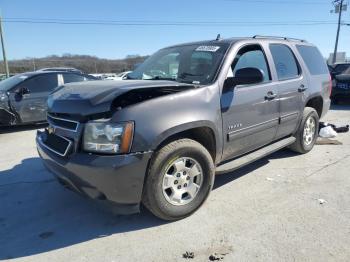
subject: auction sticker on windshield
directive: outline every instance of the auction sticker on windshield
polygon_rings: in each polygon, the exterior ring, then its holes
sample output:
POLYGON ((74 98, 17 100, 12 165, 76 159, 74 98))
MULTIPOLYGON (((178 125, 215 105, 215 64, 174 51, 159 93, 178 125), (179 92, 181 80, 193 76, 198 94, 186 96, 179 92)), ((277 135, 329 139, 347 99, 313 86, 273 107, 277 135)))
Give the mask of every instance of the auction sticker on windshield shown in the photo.
POLYGON ((194 51, 201 51, 212 52, 216 52, 220 47, 221 46, 200 46, 194 51))

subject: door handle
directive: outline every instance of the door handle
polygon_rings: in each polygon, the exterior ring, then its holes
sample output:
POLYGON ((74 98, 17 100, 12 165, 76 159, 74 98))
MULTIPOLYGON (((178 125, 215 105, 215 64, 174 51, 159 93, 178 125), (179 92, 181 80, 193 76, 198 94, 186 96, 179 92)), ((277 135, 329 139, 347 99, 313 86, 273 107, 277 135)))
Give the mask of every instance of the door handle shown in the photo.
POLYGON ((301 86, 300 84, 300 87, 298 89, 299 92, 303 92, 308 89, 307 88, 306 86, 302 84, 301 86))
POLYGON ((277 94, 272 91, 269 91, 265 97, 265 100, 272 100, 276 98, 277 96, 277 94))

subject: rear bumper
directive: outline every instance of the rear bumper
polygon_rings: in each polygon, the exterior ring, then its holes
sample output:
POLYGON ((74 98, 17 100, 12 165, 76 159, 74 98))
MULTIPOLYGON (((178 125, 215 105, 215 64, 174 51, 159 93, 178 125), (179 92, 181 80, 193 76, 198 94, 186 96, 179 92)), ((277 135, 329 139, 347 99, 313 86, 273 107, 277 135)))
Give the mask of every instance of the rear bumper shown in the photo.
POLYGON ((322 101, 324 101, 323 105, 322 114, 320 118, 322 118, 326 115, 330 108, 331 103, 331 99, 327 97, 327 98, 322 101))
POLYGON ((152 152, 122 155, 116 155, 110 156, 85 153, 75 153, 67 157, 61 157, 45 148, 42 143, 40 138, 41 132, 38 132, 36 140, 38 152, 43 161, 45 166, 51 171, 60 182, 69 188, 90 198, 100 200, 106 200, 114 203, 124 209, 123 213, 132 213, 137 212, 141 201, 143 186, 148 163, 151 156, 152 152))

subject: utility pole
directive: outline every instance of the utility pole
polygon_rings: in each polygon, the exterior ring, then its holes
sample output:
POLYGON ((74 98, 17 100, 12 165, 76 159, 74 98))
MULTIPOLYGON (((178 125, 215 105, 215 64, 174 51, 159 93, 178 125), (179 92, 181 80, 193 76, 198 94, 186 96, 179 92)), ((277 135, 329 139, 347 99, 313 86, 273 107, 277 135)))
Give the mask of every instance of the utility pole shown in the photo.
POLYGON ((338 23, 336 39, 332 63, 335 64, 337 60, 336 61, 337 57, 338 45, 340 31, 341 23, 342 14, 343 8, 343 4, 344 0, 340 0, 333 2, 338 5, 339 5, 339 12, 338 23))
POLYGON ((3 58, 5 67, 6 76, 9 77, 9 70, 7 61, 6 56, 4 41, 3 36, 2 22, 2 18, 0 14, 0 35, 2 47, 3 58))

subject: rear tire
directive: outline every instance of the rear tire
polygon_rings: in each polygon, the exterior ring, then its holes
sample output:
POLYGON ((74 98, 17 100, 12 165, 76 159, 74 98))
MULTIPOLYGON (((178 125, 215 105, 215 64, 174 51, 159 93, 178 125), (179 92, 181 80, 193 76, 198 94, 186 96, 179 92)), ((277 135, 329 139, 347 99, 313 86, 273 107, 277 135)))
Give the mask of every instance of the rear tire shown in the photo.
POLYGON ((213 187, 215 170, 212 158, 206 148, 196 141, 188 139, 180 139, 166 145, 156 152, 154 157, 151 162, 145 184, 142 202, 146 208, 159 218, 170 221, 185 218, 193 213, 204 203, 213 187))
POLYGON ((293 151, 303 154, 307 153, 312 150, 318 136, 319 122, 319 118, 318 114, 314 108, 306 107, 303 113, 303 117, 298 129, 294 135, 296 139, 296 140, 289 148, 293 151))

